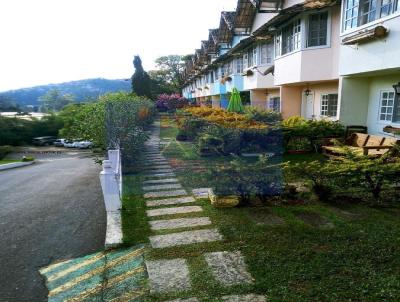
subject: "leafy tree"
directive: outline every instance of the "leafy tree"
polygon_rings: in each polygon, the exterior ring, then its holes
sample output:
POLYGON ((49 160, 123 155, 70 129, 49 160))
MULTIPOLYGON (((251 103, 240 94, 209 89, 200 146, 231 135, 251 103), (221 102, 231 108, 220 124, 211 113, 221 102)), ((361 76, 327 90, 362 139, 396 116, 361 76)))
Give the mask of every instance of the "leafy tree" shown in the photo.
POLYGON ((163 92, 169 92, 169 93, 173 92, 178 93, 181 91, 183 84, 183 80, 180 74, 183 72, 185 65, 184 57, 180 55, 170 55, 166 56, 159 57, 155 62, 158 69, 152 72, 152 79, 164 86, 167 90, 163 92))
POLYGON ((120 92, 118 93, 112 93, 101 96, 97 102, 68 105, 61 111, 59 115, 64 121, 64 128, 60 130, 60 134, 68 138, 79 138, 91 140, 98 146, 102 148, 122 148, 129 149, 130 145, 135 146, 131 141, 138 137, 142 137, 143 129, 152 121, 154 110, 154 104, 148 99, 131 94, 120 92))
POLYGON ((14 101, 12 98, 4 95, 0 95, 0 112, 3 111, 18 111, 18 113, 21 109, 14 101))
POLYGON ((132 91, 138 96, 143 96, 148 98, 152 98, 151 87, 151 80, 149 76, 146 71, 144 71, 142 64, 142 62, 139 56, 135 56, 134 59, 133 63, 135 68, 135 72, 132 77, 132 91))
POLYGON ((69 104, 74 102, 74 98, 72 95, 68 94, 62 94, 59 90, 55 89, 51 89, 53 90, 50 90, 44 95, 39 98, 39 100, 41 103, 41 111, 44 112, 53 112, 61 110, 64 107, 69 104))
POLYGON ((26 120, 20 118, 0 117, 0 145, 22 145, 31 143, 34 137, 45 136, 56 136, 58 132, 63 126, 63 120, 56 115, 50 115, 39 119, 26 120))

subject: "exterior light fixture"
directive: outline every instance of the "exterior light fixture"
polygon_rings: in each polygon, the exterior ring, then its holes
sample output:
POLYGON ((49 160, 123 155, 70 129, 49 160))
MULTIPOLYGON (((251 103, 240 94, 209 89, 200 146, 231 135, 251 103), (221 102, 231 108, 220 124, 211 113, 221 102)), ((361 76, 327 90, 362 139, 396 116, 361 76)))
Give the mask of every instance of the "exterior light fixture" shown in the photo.
POLYGON ((396 94, 399 95, 400 95, 400 82, 396 83, 398 84, 393 85, 393 87, 395 91, 396 94))
POLYGON ((311 91, 308 87, 305 91, 305 96, 309 96, 311 93, 311 91))

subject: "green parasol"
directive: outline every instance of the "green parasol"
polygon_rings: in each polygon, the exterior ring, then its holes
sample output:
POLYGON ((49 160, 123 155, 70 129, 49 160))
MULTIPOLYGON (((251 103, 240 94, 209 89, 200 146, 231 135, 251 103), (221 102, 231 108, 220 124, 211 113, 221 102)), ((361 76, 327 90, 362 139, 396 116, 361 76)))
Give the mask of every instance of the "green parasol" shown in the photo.
POLYGON ((242 113, 244 112, 244 108, 242 104, 240 95, 239 91, 235 88, 234 89, 233 87, 231 96, 227 109, 227 111, 231 112, 242 113))

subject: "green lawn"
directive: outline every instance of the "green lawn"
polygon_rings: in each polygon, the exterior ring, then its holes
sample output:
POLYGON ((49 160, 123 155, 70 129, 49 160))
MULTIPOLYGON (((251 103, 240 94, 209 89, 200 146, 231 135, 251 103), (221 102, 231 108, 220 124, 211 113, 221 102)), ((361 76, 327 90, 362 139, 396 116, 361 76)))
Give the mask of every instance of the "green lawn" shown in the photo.
MULTIPOLYGON (((200 201, 205 212, 192 214, 181 214, 171 218, 202 216, 208 216, 224 236, 224 240, 216 243, 207 243, 181 247, 150 251, 147 256, 150 259, 186 258, 190 267, 192 290, 179 295, 179 298, 196 297, 201 301, 219 301, 217 297, 227 294, 252 293, 266 294, 270 301, 400 301, 400 211, 396 209, 382 209, 359 205, 336 206, 316 202, 294 206, 287 205, 221 209, 214 208, 207 200, 200 201), (223 288, 212 276, 202 256, 203 252, 240 250, 244 256, 249 271, 255 279, 255 284, 223 288), (279 217, 281 224, 272 224, 268 217, 279 217)), ((191 143, 173 141, 165 147, 164 154, 176 168, 178 177, 182 185, 189 191, 194 188, 210 186, 211 179, 207 176, 207 166, 229 160, 225 158, 200 158, 191 143), (202 172, 203 165, 206 169, 202 172)), ((126 244, 148 243, 148 235, 164 233, 150 231, 140 187, 143 177, 139 174, 124 177, 124 187, 125 191, 123 216, 124 238, 126 244)), ((173 122, 162 120, 161 137, 173 139, 176 132, 173 122)), ((320 155, 292 155, 284 157, 284 161, 323 160, 320 155)), ((147 301, 164 301, 177 298, 177 295, 151 295, 147 301)))
POLYGON ((7 160, 2 159, 4 160, 0 160, 0 165, 3 164, 13 163, 16 162, 20 162, 20 160, 10 160, 12 159, 9 160, 5 159, 7 160))

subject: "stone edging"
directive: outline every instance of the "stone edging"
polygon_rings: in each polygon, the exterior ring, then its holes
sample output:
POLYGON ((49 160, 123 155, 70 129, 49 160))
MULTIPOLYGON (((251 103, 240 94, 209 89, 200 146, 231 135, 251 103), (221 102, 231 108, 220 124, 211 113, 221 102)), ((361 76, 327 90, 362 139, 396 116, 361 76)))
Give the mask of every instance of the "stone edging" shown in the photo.
POLYGON ((0 171, 5 170, 17 168, 31 165, 35 163, 35 161, 30 161, 28 162, 18 162, 5 164, 1 164, 0 167, 0 171))

